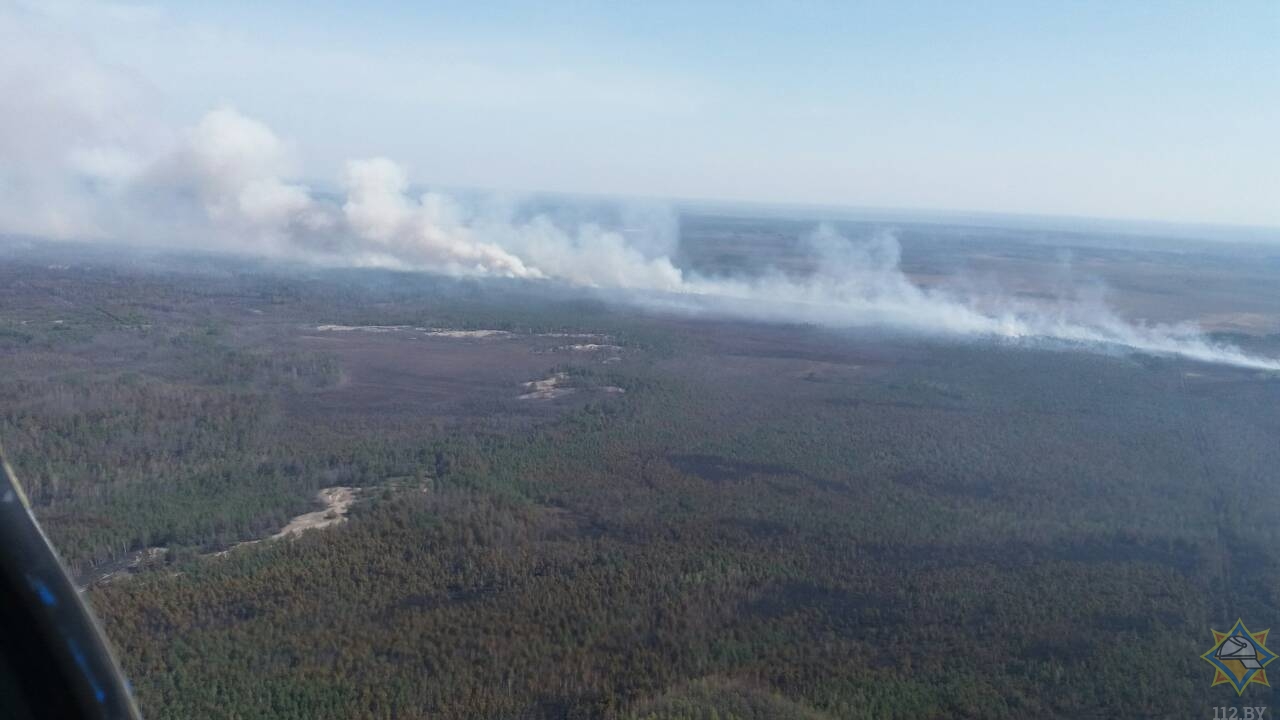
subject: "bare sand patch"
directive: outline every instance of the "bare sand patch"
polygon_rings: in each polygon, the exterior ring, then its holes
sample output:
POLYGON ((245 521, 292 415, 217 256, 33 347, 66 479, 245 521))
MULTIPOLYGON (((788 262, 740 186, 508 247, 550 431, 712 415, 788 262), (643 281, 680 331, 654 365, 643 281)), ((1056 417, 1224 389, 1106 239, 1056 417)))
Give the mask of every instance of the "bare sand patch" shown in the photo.
POLYGON ((337 486, 320 490, 315 498, 326 505, 323 509, 302 514, 295 517, 280 531, 268 537, 236 543, 226 549, 208 554, 206 557, 222 557, 237 549, 267 541, 279 540, 299 535, 307 530, 324 528, 346 522, 349 509, 360 492, 358 488, 337 486))
POLYGON ((574 352, 599 352, 604 351, 621 352, 622 348, 617 345, 593 343, 584 343, 582 344, 575 344, 560 346, 558 350, 574 352))
POLYGON ((459 329, 418 327, 406 325, 365 325, 355 326, 335 324, 316 325, 316 330, 322 332, 358 332, 379 333, 412 332, 420 333, 426 336, 467 339, 478 339, 511 336, 511 332, 503 330, 487 329, 465 330, 459 329))
POLYGON ((462 330, 439 328, 423 329, 425 328, 417 328, 429 336, 437 337, 460 338, 472 338, 476 339, 496 337, 503 337, 511 335, 510 331, 485 329, 477 330, 462 330))
POLYGON ((563 339, 572 338, 603 341, 610 339, 610 336, 597 333, 580 333, 558 332, 537 333, 537 337, 550 338, 561 338, 563 339))
POLYGON ((520 400, 548 400, 574 393, 574 388, 560 387, 568 378, 567 373, 556 373, 544 379, 526 382, 521 385, 530 392, 518 396, 520 400))
POLYGON ((353 326, 333 324, 324 324, 316 326, 315 330, 323 332, 370 332, 381 333, 402 331, 413 329, 408 326, 398 325, 394 326, 378 325, 371 325, 353 326))
POLYGON ((282 530, 271 537, 271 539, 280 539, 301 533, 307 530, 323 528, 347 521, 346 516, 358 493, 358 489, 344 486, 323 489, 317 495, 317 499, 326 504, 324 509, 300 515, 291 520, 282 530))

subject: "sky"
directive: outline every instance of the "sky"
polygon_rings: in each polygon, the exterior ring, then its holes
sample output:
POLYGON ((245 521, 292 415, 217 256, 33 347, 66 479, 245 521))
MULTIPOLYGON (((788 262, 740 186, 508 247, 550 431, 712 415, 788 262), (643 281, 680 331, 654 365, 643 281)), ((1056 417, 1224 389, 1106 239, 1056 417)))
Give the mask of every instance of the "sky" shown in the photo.
POLYGON ((143 98, 129 108, 129 127, 191 128, 213 108, 230 107, 269 126, 292 150, 291 174, 320 186, 340 176, 350 158, 386 156, 403 165, 412 182, 425 185, 911 209, 938 209, 1280 226, 1280 2, 842 2, 432 3, 410 2, 177 2, 153 4, 0 1, 0 32, 25 33, 31 26, 125 79, 121 91, 143 98))

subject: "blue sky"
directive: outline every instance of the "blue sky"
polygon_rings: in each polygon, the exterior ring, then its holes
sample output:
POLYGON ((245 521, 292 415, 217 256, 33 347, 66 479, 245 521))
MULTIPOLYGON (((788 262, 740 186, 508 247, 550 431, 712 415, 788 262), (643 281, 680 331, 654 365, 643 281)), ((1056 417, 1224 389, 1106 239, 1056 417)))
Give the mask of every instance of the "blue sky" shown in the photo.
POLYGON ((1280 3, 1272 2, 942 3, 407 3, 379 2, 171 3, 153 6, 64 2, 25 5, 84 41, 103 62, 129 70, 151 87, 169 124, 192 124, 210 107, 229 105, 268 124, 295 147, 301 175, 319 180, 334 178, 348 158, 386 155, 407 166, 415 183, 636 195, 1280 225, 1280 3))

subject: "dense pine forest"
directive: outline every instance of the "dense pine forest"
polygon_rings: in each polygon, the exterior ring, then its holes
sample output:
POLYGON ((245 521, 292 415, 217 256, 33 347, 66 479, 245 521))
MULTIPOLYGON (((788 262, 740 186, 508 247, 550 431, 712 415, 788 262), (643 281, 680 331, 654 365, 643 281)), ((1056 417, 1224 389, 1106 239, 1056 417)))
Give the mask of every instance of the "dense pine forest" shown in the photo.
POLYGON ((1128 353, 986 342, 944 342, 888 334, 664 316, 534 287, 377 272, 293 271, 210 260, 199 273, 155 266, 7 261, 0 270, 0 440, 47 530, 100 616, 148 718, 560 718, 1211 717, 1213 705, 1274 705, 1258 684, 1237 701, 1198 657, 1238 617, 1261 629, 1279 622, 1280 379, 1271 374, 1128 353), (329 487, 357 488, 347 521, 279 540, 269 539, 329 487), (550 378, 556 392, 531 393, 528 384, 550 378))

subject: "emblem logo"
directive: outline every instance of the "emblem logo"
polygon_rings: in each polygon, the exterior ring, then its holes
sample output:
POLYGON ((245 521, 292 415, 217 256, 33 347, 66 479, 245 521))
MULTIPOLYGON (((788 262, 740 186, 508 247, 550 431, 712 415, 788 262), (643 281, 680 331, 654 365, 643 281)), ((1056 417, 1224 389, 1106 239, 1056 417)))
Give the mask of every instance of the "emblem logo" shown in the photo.
POLYGON ((1215 667, 1215 674, 1212 685, 1229 684, 1234 688, 1238 695, 1242 695, 1244 688, 1253 683, 1270 686, 1264 668, 1278 657, 1265 646, 1269 630, 1250 632, 1240 619, 1233 628, 1224 634, 1213 629, 1214 645, 1200 657, 1215 667))

